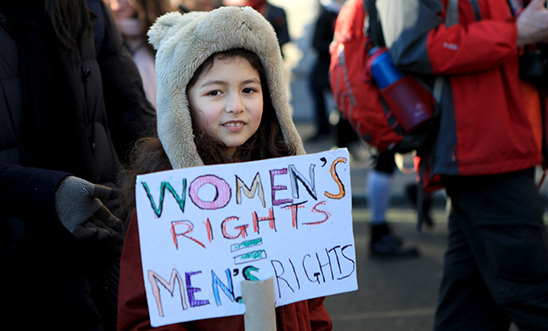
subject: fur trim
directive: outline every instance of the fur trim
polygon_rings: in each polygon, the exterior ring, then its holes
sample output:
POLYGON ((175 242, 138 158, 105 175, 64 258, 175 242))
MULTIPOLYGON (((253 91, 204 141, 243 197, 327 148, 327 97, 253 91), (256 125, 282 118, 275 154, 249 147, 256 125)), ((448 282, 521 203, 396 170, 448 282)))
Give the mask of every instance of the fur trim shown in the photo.
POLYGON ((150 43, 157 49, 156 68, 158 84, 157 111, 158 135, 174 169, 204 165, 195 147, 188 101, 185 91, 188 83, 197 69, 208 57, 214 53, 236 48, 243 48, 256 53, 265 69, 269 91, 285 140, 295 146, 298 154, 305 154, 301 138, 297 131, 291 116, 287 92, 285 87, 283 63, 275 32, 272 27, 264 17, 250 7, 222 7, 209 12, 194 12, 183 14, 176 12, 166 14, 160 17, 148 32, 150 43))

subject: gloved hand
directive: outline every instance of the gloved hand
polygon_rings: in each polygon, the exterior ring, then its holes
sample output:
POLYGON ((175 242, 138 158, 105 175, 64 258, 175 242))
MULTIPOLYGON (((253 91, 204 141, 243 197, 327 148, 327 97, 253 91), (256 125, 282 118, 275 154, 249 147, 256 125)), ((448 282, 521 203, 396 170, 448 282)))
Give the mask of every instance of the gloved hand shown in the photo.
POLYGON ((124 226, 121 220, 114 216, 100 200, 108 201, 117 199, 117 190, 105 186, 93 184, 89 182, 74 176, 68 176, 61 183, 56 192, 55 199, 55 205, 58 217, 65 228, 67 228, 73 235, 79 239, 87 239, 95 237, 99 240, 112 239, 116 245, 121 244, 124 238, 124 226))

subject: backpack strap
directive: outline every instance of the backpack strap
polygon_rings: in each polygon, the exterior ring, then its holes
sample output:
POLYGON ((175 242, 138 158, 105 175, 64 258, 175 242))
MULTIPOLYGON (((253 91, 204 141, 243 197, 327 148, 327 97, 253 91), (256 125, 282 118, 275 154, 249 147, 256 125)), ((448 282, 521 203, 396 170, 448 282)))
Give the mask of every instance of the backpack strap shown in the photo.
POLYGON ((523 9, 523 4, 521 0, 507 0, 508 3, 511 9, 513 16, 515 17, 519 16, 519 15, 523 9))
MULTIPOLYGON (((456 24, 459 24, 460 20, 459 19, 459 9, 458 11, 459 0, 448 0, 446 11, 446 18, 445 16, 446 28, 456 24)), ((474 13, 476 21, 482 20, 479 4, 478 0, 469 0, 473 8, 474 13)), ((510 1, 518 1, 516 0, 507 0, 510 1)))
POLYGON ((482 18, 479 6, 478 0, 469 0, 473 8, 476 20, 476 21, 480 21, 482 18))
POLYGON ((458 1, 460 0, 449 0, 447 4, 446 11, 445 22, 447 27, 449 27, 456 24, 459 24, 460 20, 459 21, 458 1))
POLYGON ((365 30, 366 35, 370 40, 370 45, 368 46, 368 50, 373 47, 378 46, 385 46, 386 44, 385 42, 381 24, 378 16, 376 5, 376 0, 362 0, 364 11, 367 16, 367 27, 365 30))

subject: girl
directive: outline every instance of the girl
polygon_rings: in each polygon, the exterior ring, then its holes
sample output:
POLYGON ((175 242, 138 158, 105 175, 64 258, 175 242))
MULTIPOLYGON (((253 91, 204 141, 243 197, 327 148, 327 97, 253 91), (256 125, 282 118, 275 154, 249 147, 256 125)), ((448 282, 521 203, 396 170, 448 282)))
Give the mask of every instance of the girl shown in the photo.
MULTIPOLYGON (((283 64, 275 34, 268 22, 258 13, 250 8, 224 7, 210 12, 172 13, 162 16, 148 32, 151 42, 157 50, 158 102, 158 138, 150 138, 138 142, 125 194, 132 199, 128 209, 134 209, 134 191, 135 175, 143 173, 211 164, 258 160, 281 156, 304 154, 304 149, 291 117, 283 79, 283 64)), ((118 312, 118 330, 150 329, 150 323, 142 271, 136 212, 132 213, 121 263, 118 312)), ((278 330, 332 330, 332 322, 323 305, 323 297, 278 307, 276 311, 278 330)), ((162 330, 244 330, 243 316, 232 316, 170 325, 158 329, 162 330)))

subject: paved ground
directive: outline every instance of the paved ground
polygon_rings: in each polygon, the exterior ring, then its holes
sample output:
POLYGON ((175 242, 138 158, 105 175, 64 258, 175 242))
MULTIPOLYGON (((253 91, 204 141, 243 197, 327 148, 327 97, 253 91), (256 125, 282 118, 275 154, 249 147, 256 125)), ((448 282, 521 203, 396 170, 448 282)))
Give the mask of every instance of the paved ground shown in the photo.
MULTIPOLYGON (((437 223, 435 228, 431 231, 419 233, 415 230, 413 211, 408 209, 392 210, 389 214, 393 227, 398 234, 405 238, 407 243, 420 246, 421 257, 412 260, 394 261, 379 261, 370 259, 367 255, 367 246, 369 242, 368 222, 368 211, 363 209, 354 210, 354 229, 357 261, 358 291, 328 297, 325 302, 326 308, 332 317, 334 324, 334 330, 363 330, 374 331, 378 330, 407 331, 432 330, 438 288, 441 280, 441 276, 443 253, 446 243, 446 231, 444 222, 437 223)), ((436 220, 443 220, 440 214, 436 213, 436 220)))

